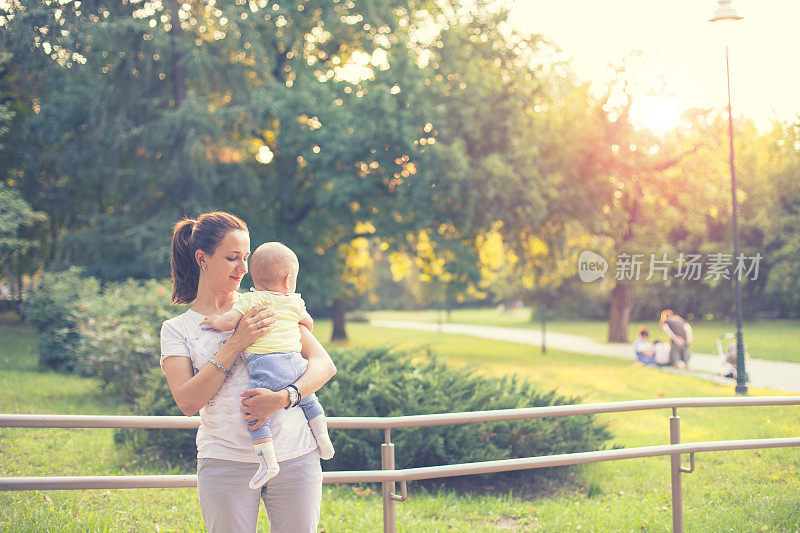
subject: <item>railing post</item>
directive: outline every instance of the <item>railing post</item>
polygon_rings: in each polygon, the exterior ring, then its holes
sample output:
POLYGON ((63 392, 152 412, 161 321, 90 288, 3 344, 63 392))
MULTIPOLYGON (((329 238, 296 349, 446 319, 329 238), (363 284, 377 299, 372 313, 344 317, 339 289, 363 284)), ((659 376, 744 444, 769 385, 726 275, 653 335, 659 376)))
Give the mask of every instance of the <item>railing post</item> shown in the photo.
MULTIPOLYGON (((383 529, 384 533, 396 533, 395 501, 392 497, 395 487, 395 483, 393 482, 382 482, 383 520, 383 529)), ((385 443, 381 445, 381 464, 383 470, 394 470, 395 466, 394 453, 394 444, 391 443, 390 428, 385 429, 385 443)))
MULTIPOLYGON (((681 454, 674 454, 670 456, 671 472, 672 517, 673 533, 683 533, 682 485, 681 474, 681 454)), ((680 444, 680 418, 677 414, 677 408, 672 408, 673 413, 670 419, 670 444, 680 444)))

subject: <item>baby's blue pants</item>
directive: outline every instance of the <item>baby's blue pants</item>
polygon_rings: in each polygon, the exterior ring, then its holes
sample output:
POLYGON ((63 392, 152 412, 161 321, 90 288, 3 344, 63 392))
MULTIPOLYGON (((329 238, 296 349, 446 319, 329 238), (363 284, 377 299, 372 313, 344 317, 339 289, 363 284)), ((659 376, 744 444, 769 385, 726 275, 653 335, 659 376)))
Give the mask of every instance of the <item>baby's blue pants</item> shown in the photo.
MULTIPOLYGON (((251 354, 246 353, 248 369, 252 382, 252 388, 265 388, 276 392, 284 389, 289 385, 294 383, 305 371, 309 362, 296 352, 289 353, 251 354)), ((324 414, 323 408, 314 393, 300 400, 299 406, 303 411, 307 420, 310 420, 324 414)), ((271 416, 258 430, 253 431, 248 428, 252 440, 272 438, 270 427, 271 416)), ((254 420, 249 425, 255 424, 254 420)))

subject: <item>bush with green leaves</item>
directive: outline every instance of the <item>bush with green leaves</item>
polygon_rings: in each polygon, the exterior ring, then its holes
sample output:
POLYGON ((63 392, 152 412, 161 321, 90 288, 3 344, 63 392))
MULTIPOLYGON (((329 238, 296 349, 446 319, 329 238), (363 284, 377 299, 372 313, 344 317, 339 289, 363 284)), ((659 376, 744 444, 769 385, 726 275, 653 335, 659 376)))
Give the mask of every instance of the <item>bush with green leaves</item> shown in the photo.
MULTIPOLYGON (((96 279, 82 278, 77 270, 47 275, 28 303, 28 318, 41 330, 41 353, 56 354, 67 367, 99 378, 106 388, 118 394, 122 402, 133 404, 136 412, 147 415, 180 415, 158 364, 158 331, 162 321, 181 312, 179 308, 168 304, 169 287, 165 281, 131 281, 109 284, 101 289, 96 279)), ((338 349, 333 354, 339 374, 318 393, 328 416, 390 416, 531 407, 577 403, 579 399, 540 391, 529 382, 511 377, 480 377, 474 370, 447 367, 428 351, 410 353, 383 348, 365 350, 338 349)), ((575 452, 601 448, 611 435, 593 416, 588 416, 398 429, 391 436, 397 447, 397 466, 403 468, 575 452)), ((332 461, 326 462, 326 470, 380 469, 379 449, 384 433, 373 430, 333 430, 332 435, 337 452, 332 461)), ((130 444, 135 450, 174 463, 186 463, 194 459, 194 431, 177 430, 118 431, 117 440, 130 444)))
POLYGON ((23 309, 25 317, 39 331, 39 341, 38 345, 39 365, 43 368, 58 370, 75 370, 80 334, 78 330, 78 319, 75 312, 81 301, 94 298, 99 294, 100 284, 95 278, 81 276, 81 269, 74 267, 66 271, 54 273, 48 272, 43 275, 35 291, 31 292, 25 302, 23 309))
MULTIPOLYGON (((338 367, 337 376, 317 393, 328 416, 392 416, 532 407, 578 403, 578 398, 561 396, 553 392, 540 393, 532 383, 511 377, 481 377, 471 370, 446 366, 428 352, 411 353, 377 348, 365 350, 337 349, 331 353, 338 367)), ((605 427, 592 416, 568 417, 399 429, 392 430, 392 440, 396 446, 396 461, 398 468, 406 468, 574 452, 601 449, 611 436, 605 427)), ((322 463, 326 471, 380 469, 380 444, 385 441, 381 430, 330 430, 336 451, 333 459, 322 463)), ((156 458, 175 464, 189 465, 195 456, 194 431, 178 430, 129 430, 118 432, 117 438, 151 459, 156 458)), ((144 393, 137 398, 135 412, 147 415, 179 415, 162 372, 154 371, 147 376, 144 393)))
MULTIPOLYGON (((428 351, 409 353, 382 348, 361 351, 340 349, 332 353, 338 369, 337 376, 317 393, 328 416, 393 416, 535 407, 579 403, 579 398, 560 396, 553 391, 541 393, 532 383, 513 377, 489 377, 477 375, 476 370, 447 366, 428 351)), ((395 429, 392 433, 398 469, 574 452, 600 449, 612 435, 592 416, 566 417, 395 429)), ((326 470, 380 469, 380 444, 385 440, 382 430, 331 430, 336 453, 332 460, 324 463, 326 470)))
POLYGON ((159 366, 159 333, 162 322, 180 312, 176 307, 169 304, 169 288, 167 282, 153 280, 143 281, 130 280, 107 285, 98 295, 80 300, 73 311, 78 325, 79 340, 77 344, 75 367, 99 379, 107 389, 119 395, 122 401, 129 403, 136 399, 141 390, 150 369, 159 366))
POLYGON ((118 394, 122 402, 131 403, 136 398, 150 369, 158 366, 159 342, 159 331, 162 321, 181 312, 179 308, 169 303, 170 288, 167 281, 143 281, 130 280, 101 286, 93 277, 82 277, 79 268, 60 273, 48 273, 43 276, 38 288, 30 295, 26 308, 26 317, 39 332, 40 367, 69 370, 97 377, 106 389, 118 394))

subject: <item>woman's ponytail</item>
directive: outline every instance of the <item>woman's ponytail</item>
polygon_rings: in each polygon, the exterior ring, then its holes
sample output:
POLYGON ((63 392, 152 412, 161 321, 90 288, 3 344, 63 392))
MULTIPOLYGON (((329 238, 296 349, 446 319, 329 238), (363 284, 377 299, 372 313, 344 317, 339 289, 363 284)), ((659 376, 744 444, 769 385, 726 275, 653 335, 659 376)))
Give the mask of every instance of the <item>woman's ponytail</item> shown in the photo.
POLYGON ((195 219, 184 219, 175 224, 173 229, 171 255, 171 273, 173 281, 173 288, 171 300, 173 304, 190 304, 197 298, 200 270, 194 253, 199 249, 212 255, 228 231, 235 230, 248 231, 247 225, 240 218, 225 212, 211 212, 200 215, 195 219))
POLYGON ((196 299, 199 277, 199 267, 195 258, 196 247, 192 241, 192 232, 196 223, 195 219, 184 219, 175 224, 173 230, 171 256, 171 274, 173 282, 173 287, 171 300, 172 304, 189 304, 196 299))

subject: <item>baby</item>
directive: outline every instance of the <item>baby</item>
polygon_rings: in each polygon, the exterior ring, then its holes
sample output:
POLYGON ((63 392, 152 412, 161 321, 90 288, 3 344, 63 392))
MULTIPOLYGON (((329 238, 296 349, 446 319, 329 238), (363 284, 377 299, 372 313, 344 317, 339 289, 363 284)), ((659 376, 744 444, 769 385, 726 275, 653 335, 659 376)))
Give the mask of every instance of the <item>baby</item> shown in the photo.
MULTIPOLYGON (((242 294, 231 310, 223 314, 207 316, 201 324, 222 331, 234 329, 244 314, 257 305, 267 305, 275 314, 275 322, 271 331, 263 335, 246 350, 245 354, 253 388, 261 387, 276 391, 290 388, 290 402, 293 394, 297 399, 291 406, 298 405, 302 408, 319 447, 321 459, 333 458, 334 450, 328 432, 323 409, 314 393, 305 398, 299 399, 299 393, 292 384, 305 372, 308 362, 301 355, 300 324, 311 330, 314 322, 307 312, 300 294, 295 293, 299 262, 292 250, 279 242, 267 242, 258 247, 252 255, 250 265, 251 276, 256 288, 250 292, 242 294)), ((248 429, 259 459, 259 468, 249 484, 252 489, 260 487, 277 474, 279 470, 270 429, 270 418, 256 431, 248 429)))

